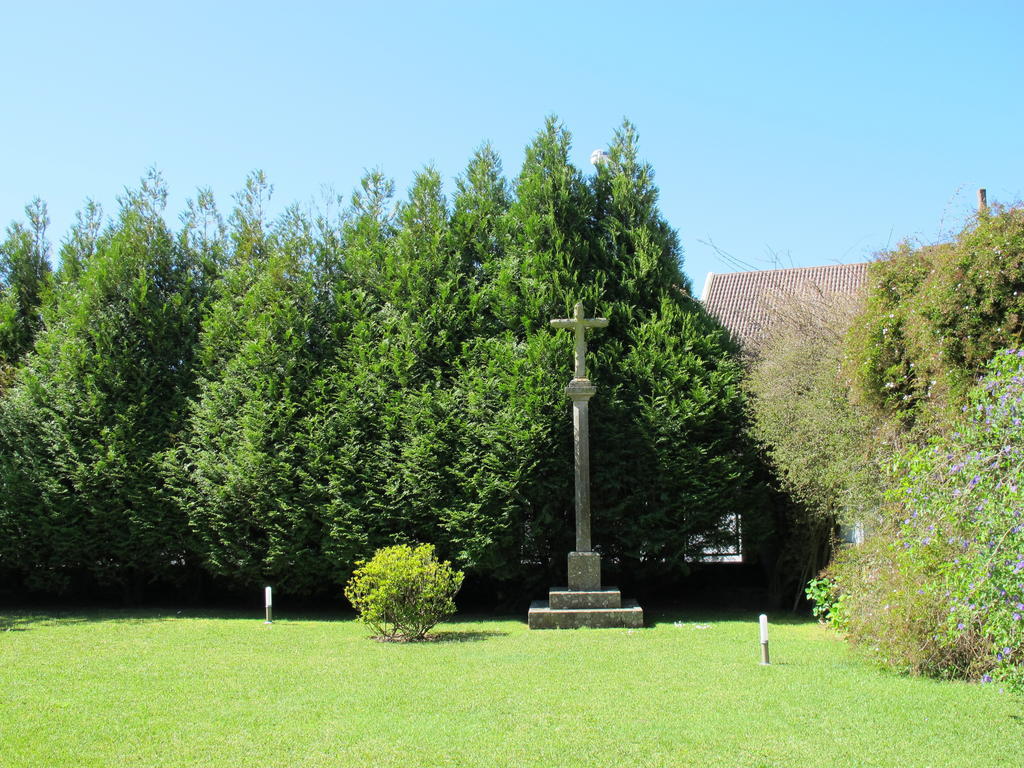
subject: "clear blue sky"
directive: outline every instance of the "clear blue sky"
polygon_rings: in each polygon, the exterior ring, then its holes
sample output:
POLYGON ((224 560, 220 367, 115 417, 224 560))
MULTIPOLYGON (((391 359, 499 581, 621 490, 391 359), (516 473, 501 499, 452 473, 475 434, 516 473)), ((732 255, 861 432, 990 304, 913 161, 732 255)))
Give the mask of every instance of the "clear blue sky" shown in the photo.
POLYGON ((907 236, 932 243, 973 211, 977 187, 988 187, 990 201, 1015 202, 1024 197, 1024 4, 1017 2, 748 3, 454 2, 180 2, 168 3, 9 3, 3 11, 0 221, 11 221, 36 194, 49 203, 56 242, 88 196, 113 213, 117 195, 155 164, 171 186, 170 209, 175 216, 198 186, 212 187, 224 212, 249 171, 261 167, 275 186, 274 209, 313 198, 325 183, 347 196, 366 168, 381 167, 405 191, 415 170, 432 163, 450 183, 484 139, 496 145, 510 178, 518 171, 523 150, 549 114, 557 114, 575 136, 574 162, 589 172, 588 158, 627 116, 640 130, 642 155, 654 165, 664 214, 679 232, 685 249, 684 268, 699 292, 707 271, 733 271, 703 240, 756 267, 768 267, 773 252, 788 266, 859 261, 907 236))

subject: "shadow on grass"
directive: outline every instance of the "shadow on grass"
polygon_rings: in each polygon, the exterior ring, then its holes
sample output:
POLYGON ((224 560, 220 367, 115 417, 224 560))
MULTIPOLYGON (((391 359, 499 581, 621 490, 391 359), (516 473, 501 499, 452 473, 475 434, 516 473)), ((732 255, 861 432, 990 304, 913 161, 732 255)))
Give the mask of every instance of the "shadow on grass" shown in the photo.
POLYGON ((467 630, 463 631, 443 631, 432 634, 429 639, 435 642, 450 643, 477 642, 498 637, 505 637, 509 635, 507 631, 489 630, 467 630))
POLYGON ((90 623, 114 623, 137 624, 168 620, 176 617, 174 613, 160 613, 144 611, 121 611, 67 612, 55 611, 45 613, 23 612, 0 614, 0 631, 24 631, 39 627, 63 626, 90 623))
MULTIPOLYGON (((0 631, 22 631, 38 627, 62 626, 93 623, 124 624, 140 624, 171 621, 178 619, 194 620, 198 619, 263 621, 263 612, 237 611, 227 611, 212 609, 191 610, 161 609, 91 609, 39 611, 11 611, 0 613, 0 631)), ((353 616, 318 616, 315 620, 347 620, 353 616)), ((286 618, 295 621, 294 617, 286 618)))
MULTIPOLYGON (((263 610, 249 610, 152 608, 148 609, 79 609, 45 611, 33 610, 0 612, 0 632, 29 630, 33 628, 88 623, 138 624, 169 621, 174 619, 259 622, 263 619, 263 610)), ((668 625, 697 630, 724 623, 757 624, 759 613, 747 610, 717 609, 700 606, 645 605, 645 629, 668 625)), ((451 617, 443 622, 444 629, 434 634, 434 642, 475 642, 508 635, 508 631, 478 626, 506 622, 526 623, 525 610, 522 615, 467 613, 451 617)), ((275 614, 275 622, 349 622, 356 618, 351 610, 281 612, 275 614)), ((769 620, 772 625, 805 625, 817 622, 813 617, 768 611, 769 620)))
MULTIPOLYGON (((263 611, 240 611, 217 609, 165 609, 91 609, 40 611, 29 610, 0 612, 0 631, 25 631, 37 628, 98 623, 134 625, 179 620, 239 621, 253 623, 263 623, 263 611)), ((471 614, 451 617, 443 622, 444 629, 431 635, 433 642, 472 642, 508 635, 508 631, 475 628, 460 629, 460 625, 476 625, 482 623, 507 621, 510 617, 471 614)), ((316 611, 278 612, 274 618, 276 623, 308 622, 345 623, 355 620, 355 614, 350 610, 316 611)))

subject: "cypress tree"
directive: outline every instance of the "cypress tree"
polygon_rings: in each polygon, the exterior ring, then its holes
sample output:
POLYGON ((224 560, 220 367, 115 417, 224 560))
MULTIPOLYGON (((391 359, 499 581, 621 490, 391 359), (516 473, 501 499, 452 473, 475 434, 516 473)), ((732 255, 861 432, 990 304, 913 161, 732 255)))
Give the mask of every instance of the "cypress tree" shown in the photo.
POLYGON ((167 493, 157 466, 181 428, 187 399, 192 390, 192 358, 207 289, 192 254, 177 244, 161 218, 167 191, 159 175, 151 171, 138 190, 126 193, 118 219, 83 266, 77 284, 57 293, 46 313, 46 325, 0 408, 0 474, 6 491, 0 509, 5 561, 24 570, 31 583, 67 588, 75 575, 121 587, 127 597, 138 598, 148 580, 174 581, 186 577, 191 548, 184 516, 167 493))
POLYGON ((56 280, 58 287, 77 281, 86 265, 97 250, 102 233, 102 221, 103 215, 102 206, 88 199, 83 209, 76 212, 74 222, 69 233, 61 244, 56 280))
POLYGON ((10 370, 30 347, 42 324, 41 305, 50 279, 49 249, 46 232, 50 222, 45 204, 37 197, 25 209, 27 225, 15 221, 8 227, 6 240, 0 244, 0 365, 10 376, 10 370))
POLYGON ((753 463, 743 447, 738 361, 725 333, 689 295, 689 285, 682 273, 678 239, 659 212, 651 167, 638 159, 635 129, 627 122, 615 137, 608 162, 589 181, 568 161, 571 137, 551 118, 527 151, 507 220, 511 243, 494 286, 497 321, 516 337, 539 374, 526 378, 520 388, 534 388, 528 401, 533 429, 531 470, 517 485, 523 529, 530 548, 520 555, 561 568, 561 555, 570 545, 573 511, 571 439, 568 402, 561 393, 570 371, 571 338, 551 332, 547 319, 567 315, 579 300, 590 314, 609 317, 611 326, 590 335, 588 369, 600 392, 591 404, 595 545, 614 561, 629 562, 631 571, 683 573, 686 560, 698 557, 705 547, 712 547, 726 534, 728 514, 737 510, 749 485, 753 463))
POLYGON ((317 522, 317 498, 308 492, 313 484, 305 466, 301 436, 307 409, 307 387, 315 362, 310 357, 313 294, 310 273, 288 252, 268 256, 241 301, 223 300, 211 310, 204 333, 204 343, 213 346, 217 336, 231 336, 239 342, 215 369, 203 372, 198 399, 192 409, 189 436, 171 470, 180 503, 184 506, 210 571, 237 583, 252 584, 268 578, 285 591, 304 592, 325 573, 317 559, 323 534, 317 522))
POLYGON ((741 372, 735 349, 723 330, 690 295, 690 284, 681 271, 682 255, 677 236, 659 212, 652 168, 638 158, 637 132, 627 120, 613 138, 607 163, 599 165, 591 183, 597 200, 602 248, 593 282, 601 286, 600 314, 610 318, 610 327, 594 335, 594 376, 608 386, 594 404, 594 437, 607 463, 595 476, 595 525, 609 533, 602 545, 608 553, 653 573, 663 570, 685 572, 686 562, 731 541, 730 515, 743 509, 743 498, 751 491, 754 461, 743 440, 741 372))
POLYGON ((131 589, 147 578, 173 579, 197 556, 211 572, 245 587, 268 579, 285 592, 314 593, 345 579, 356 561, 388 543, 429 542, 462 566, 516 595, 524 584, 550 584, 572 545, 574 488, 570 404, 564 393, 572 358, 570 335, 550 329, 549 319, 568 316, 576 302, 612 323, 589 337, 588 369, 600 392, 592 404, 594 543, 608 558, 641 575, 677 574, 725 534, 724 519, 742 505, 753 465, 742 442, 736 349, 691 296, 677 237, 658 209, 652 169, 638 158, 636 131, 628 123, 616 134, 607 164, 586 176, 569 161, 572 137, 551 117, 527 149, 521 172, 509 186, 493 149, 483 146, 458 180, 450 208, 434 169, 417 174, 406 201, 395 206, 392 183, 376 170, 365 175, 342 217, 290 208, 273 224, 265 219, 272 188, 260 171, 250 175, 226 226, 206 189, 188 206, 176 237, 161 220, 165 191, 156 176, 126 198, 116 222, 101 234, 99 208, 88 205, 61 250, 61 265, 43 331, 0 409, 0 558, 57 587, 78 573, 131 589))
POLYGON ((327 538, 322 516, 325 500, 322 483, 310 461, 310 415, 318 405, 314 383, 321 369, 325 330, 330 327, 330 293, 318 293, 316 273, 327 258, 311 218, 293 205, 274 226, 265 223, 263 205, 270 188, 261 172, 249 176, 231 218, 231 266, 218 289, 219 295, 205 321, 199 358, 199 393, 192 404, 187 437, 165 466, 179 504, 184 508, 208 569, 232 584, 248 586, 269 580, 284 592, 307 593, 318 591, 333 573, 324 551, 327 538))
POLYGON ((452 247, 458 255, 462 270, 469 282, 469 312, 467 338, 488 337, 500 331, 493 303, 497 297, 495 288, 506 259, 509 246, 508 220, 507 215, 511 200, 508 185, 502 174, 502 163, 492 146, 484 143, 474 154, 465 172, 457 179, 451 221, 452 247))
MULTIPOLYGON (((350 294, 351 332, 342 342, 325 381, 325 402, 330 404, 321 441, 349 460, 333 462, 329 480, 335 492, 330 517, 341 572, 350 567, 352 557, 368 557, 377 546, 399 542, 427 541, 445 546, 438 520, 457 494, 449 471, 454 445, 447 384, 469 325, 470 275, 466 264, 452 244, 447 204, 437 172, 430 168, 416 175, 408 197, 392 221, 382 200, 356 197, 345 252, 357 287, 371 266, 376 282, 364 293, 357 288, 350 294)), ((371 174, 362 184, 365 190, 390 190, 371 174)))

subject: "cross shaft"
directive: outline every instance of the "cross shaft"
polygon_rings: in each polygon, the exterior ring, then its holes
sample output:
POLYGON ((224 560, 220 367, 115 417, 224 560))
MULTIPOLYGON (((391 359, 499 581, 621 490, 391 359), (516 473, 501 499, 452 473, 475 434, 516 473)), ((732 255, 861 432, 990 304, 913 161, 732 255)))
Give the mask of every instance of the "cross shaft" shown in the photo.
MULTIPOLYGON (((575 337, 575 368, 574 377, 565 390, 573 404, 576 529, 576 550, 573 556, 591 552, 590 471, 588 422, 588 400, 596 393, 596 388, 587 378, 585 364, 586 345, 585 340, 585 329, 606 326, 609 320, 603 318, 585 318, 582 303, 576 303, 573 318, 550 320, 552 327, 573 329, 575 337)), ((570 588, 575 588, 572 575, 570 573, 570 588)), ((599 573, 596 580, 592 587, 599 583, 599 573)))

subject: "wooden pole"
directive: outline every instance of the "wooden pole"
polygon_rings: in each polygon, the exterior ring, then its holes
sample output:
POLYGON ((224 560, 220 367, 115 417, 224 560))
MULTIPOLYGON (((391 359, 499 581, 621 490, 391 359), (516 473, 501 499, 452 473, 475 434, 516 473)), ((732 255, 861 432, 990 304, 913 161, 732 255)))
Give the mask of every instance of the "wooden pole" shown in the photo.
POLYGON ((987 194, 985 188, 979 188, 978 191, 978 212, 981 213, 985 212, 987 209, 987 194))

